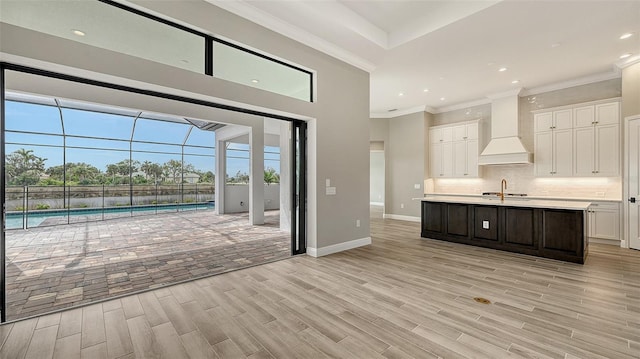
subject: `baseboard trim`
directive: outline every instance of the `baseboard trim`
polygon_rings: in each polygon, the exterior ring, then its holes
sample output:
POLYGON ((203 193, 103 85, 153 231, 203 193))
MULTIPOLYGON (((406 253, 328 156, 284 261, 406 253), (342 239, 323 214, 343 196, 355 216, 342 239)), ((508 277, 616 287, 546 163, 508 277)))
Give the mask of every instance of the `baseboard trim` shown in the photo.
POLYGON ((362 238, 325 247, 317 248, 311 247, 307 247, 306 250, 307 254, 313 257, 319 257, 343 251, 371 244, 372 242, 371 237, 362 238))
POLYGON ((613 245, 621 247, 622 245, 621 241, 619 240, 606 239, 596 238, 588 238, 588 242, 591 243, 597 243, 602 244, 613 245))
POLYGON ((401 215, 389 214, 384 213, 383 216, 384 219, 390 219, 406 221, 415 222, 421 222, 421 218, 419 217, 401 215))

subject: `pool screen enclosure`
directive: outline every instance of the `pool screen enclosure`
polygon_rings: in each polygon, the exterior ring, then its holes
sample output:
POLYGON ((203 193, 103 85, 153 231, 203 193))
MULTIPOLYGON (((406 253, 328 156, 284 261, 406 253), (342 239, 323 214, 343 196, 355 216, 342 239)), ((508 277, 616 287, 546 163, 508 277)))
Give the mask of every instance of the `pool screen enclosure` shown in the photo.
MULTIPOLYGON (((291 212, 290 226, 291 246, 291 255, 306 253, 306 123, 298 119, 191 98, 77 77, 36 68, 0 62, 0 104, 2 105, 0 123, 0 137, 2 152, 2 165, 0 173, 0 193, 3 205, 3 227, 0 240, 0 298, 1 322, 7 321, 7 267, 6 236, 7 224, 6 220, 7 208, 7 168, 6 164, 7 152, 7 124, 6 109, 7 101, 14 101, 7 98, 6 80, 8 74, 19 73, 64 81, 73 83, 142 95, 216 109, 220 109, 290 122, 290 160, 285 165, 290 166, 291 180, 287 192, 290 196, 290 208, 281 208, 291 212)), ((185 157, 196 159, 212 157, 207 146, 194 145, 190 146, 188 142, 199 131, 194 120, 184 124, 185 132, 178 143, 156 143, 142 139, 139 152, 144 152, 144 146, 151 144, 177 149, 175 153, 166 152, 167 156, 178 156, 184 168, 185 157)), ((175 205, 184 205, 186 209, 206 209, 207 186, 202 184, 189 184, 182 167, 178 173, 179 178, 176 182, 177 194, 181 201, 175 205), (187 195, 194 196, 196 203, 188 203, 184 200, 187 195)), ((128 186, 128 194, 131 216, 134 210, 133 189, 134 175, 130 169, 124 180, 128 186)), ((120 150, 128 156, 129 166, 133 162, 134 130, 129 132, 129 143, 120 150)), ((132 118, 133 127, 146 125, 151 126, 156 124, 133 113, 132 118)), ((77 138, 72 136, 68 137, 63 135, 61 139, 66 147, 77 138)), ((96 141, 113 143, 121 141, 108 138, 95 138, 96 141)), ((56 101, 59 112, 72 111, 56 101)), ((159 121, 158 125, 170 127, 175 124, 159 121)), ((155 183, 155 197, 163 193, 155 183)), ((71 205, 63 200, 65 208, 69 212, 71 205)), ((157 212, 159 205, 157 199, 153 206, 157 212)), ((40 136, 34 133, 23 133, 28 136, 40 136)), ((64 192, 69 191, 70 187, 62 186, 64 192)), ((101 198, 105 198, 103 185, 101 198)), ((63 166, 70 160, 65 158, 63 166)), ((118 212, 119 208, 113 208, 113 212, 118 212)), ((25 227, 29 219, 24 219, 25 227)), ((175 131, 175 127, 166 131, 175 131)), ((104 218, 104 205, 102 215, 104 218)))

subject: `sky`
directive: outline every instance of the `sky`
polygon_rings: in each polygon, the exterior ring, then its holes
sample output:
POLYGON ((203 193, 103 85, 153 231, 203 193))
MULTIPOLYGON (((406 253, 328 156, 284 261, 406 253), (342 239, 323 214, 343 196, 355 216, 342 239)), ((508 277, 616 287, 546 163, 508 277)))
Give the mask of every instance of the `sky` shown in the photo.
MULTIPOLYGON (((180 160, 181 144, 185 143, 185 162, 194 165, 197 170, 215 172, 215 133, 211 131, 203 131, 195 127, 189 132, 191 125, 139 118, 135 123, 135 132, 133 129, 134 117, 63 108, 62 113, 67 149, 66 162, 84 162, 92 165, 105 172, 106 166, 129 158, 130 140, 133 134, 133 159, 142 162, 149 161, 161 164, 171 159, 180 160), (86 136, 104 138, 100 139, 77 138, 72 136, 86 136), (135 141, 161 142, 165 144, 153 144, 135 141)), ((63 125, 58 107, 11 101, 5 101, 6 132, 6 155, 20 148, 31 149, 37 157, 46 158, 45 168, 63 164, 63 125), (32 133, 18 133, 13 131, 23 131, 32 133), (51 134, 47 135, 35 134, 33 132, 51 134)), ((231 143, 227 148, 227 173, 233 177, 238 171, 249 173, 248 145, 231 143)), ((280 173, 279 147, 265 147, 265 168, 272 167, 280 173)))

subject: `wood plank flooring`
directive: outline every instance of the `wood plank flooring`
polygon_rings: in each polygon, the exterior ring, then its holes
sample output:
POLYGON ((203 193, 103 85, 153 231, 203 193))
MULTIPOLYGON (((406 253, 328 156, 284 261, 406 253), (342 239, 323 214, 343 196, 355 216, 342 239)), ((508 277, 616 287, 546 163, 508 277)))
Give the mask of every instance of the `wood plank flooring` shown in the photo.
POLYGON ((580 265, 419 238, 419 224, 375 218, 372 222, 373 245, 320 258, 301 256, 150 292, 0 326, 0 358, 332 358, 640 358, 640 252, 603 245, 592 245, 586 265, 580 265), (476 303, 474 297, 488 298, 492 304, 476 303))

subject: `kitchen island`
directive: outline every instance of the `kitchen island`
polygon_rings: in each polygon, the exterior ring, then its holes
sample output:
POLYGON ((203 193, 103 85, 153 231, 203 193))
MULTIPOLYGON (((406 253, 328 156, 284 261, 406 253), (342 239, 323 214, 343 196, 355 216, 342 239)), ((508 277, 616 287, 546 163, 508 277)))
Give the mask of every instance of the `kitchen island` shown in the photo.
POLYGON ((421 237, 431 238, 537 256, 583 264, 588 252, 587 231, 587 212, 590 202, 545 200, 511 199, 446 196, 426 196, 421 199, 421 237))

